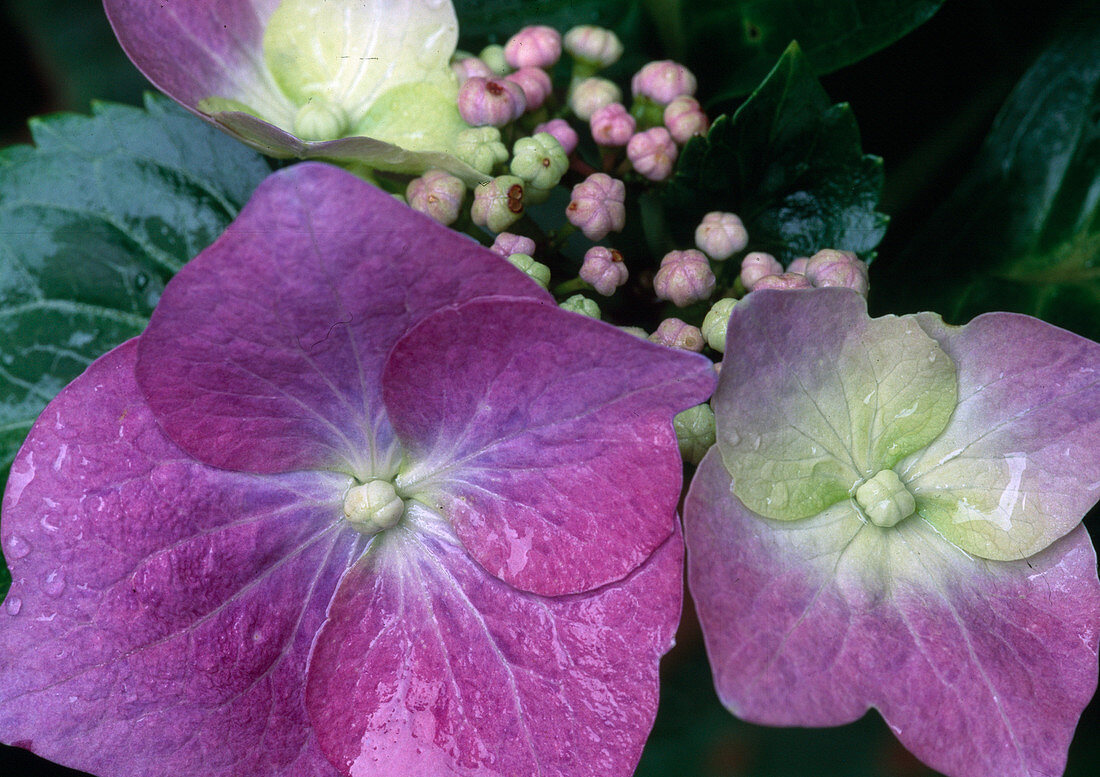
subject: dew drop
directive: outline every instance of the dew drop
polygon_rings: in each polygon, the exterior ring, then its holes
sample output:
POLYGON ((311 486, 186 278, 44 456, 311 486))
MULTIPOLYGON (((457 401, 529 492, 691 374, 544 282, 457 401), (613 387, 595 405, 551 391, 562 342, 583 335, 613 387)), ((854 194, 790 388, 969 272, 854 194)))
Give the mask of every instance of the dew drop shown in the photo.
POLYGON ((4 603, 5 609, 9 615, 13 616, 18 615, 21 609, 22 603, 21 599, 17 597, 8 597, 4 603))
POLYGON ((43 587, 46 594, 52 597, 59 596, 63 591, 65 587, 65 582, 61 572, 56 569, 47 575, 44 582, 43 587))
POLYGON ((31 549, 30 543, 19 535, 13 535, 8 543, 7 548, 5 549, 7 556, 13 559, 20 559, 26 557, 31 549))

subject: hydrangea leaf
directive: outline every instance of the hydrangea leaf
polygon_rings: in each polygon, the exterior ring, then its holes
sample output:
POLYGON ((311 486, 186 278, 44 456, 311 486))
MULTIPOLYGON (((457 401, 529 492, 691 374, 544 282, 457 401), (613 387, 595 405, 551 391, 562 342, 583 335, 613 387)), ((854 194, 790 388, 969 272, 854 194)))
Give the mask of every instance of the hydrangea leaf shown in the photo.
POLYGON ((522 593, 493 577, 467 555, 445 520, 418 506, 406 528, 389 535, 348 573, 315 647, 306 701, 323 750, 350 775, 373 777, 393 775, 396 763, 407 777, 471 776, 481 774, 606 776, 632 774, 656 711, 658 683, 656 659, 671 647, 682 598, 677 573, 682 560, 682 541, 678 531, 623 583, 584 594, 549 599, 522 593), (363 667, 372 668, 364 682, 363 667))
POLYGON ((11 562, 14 581, 0 617, 0 737, 69 766, 115 777, 149 777, 166 773, 274 777, 337 777, 308 727, 302 689, 310 648, 334 589, 360 539, 341 522, 341 495, 349 479, 332 473, 300 473, 262 477, 209 468, 188 457, 164 436, 133 380, 137 345, 131 341, 96 362, 49 406, 15 462, 4 502, 3 546, 11 562))
POLYGON ((416 174, 430 167, 443 167, 474 185, 486 177, 451 155, 455 134, 465 127, 456 111, 457 83, 447 64, 457 38, 457 23, 451 3, 431 0, 370 1, 338 0, 319 4, 295 0, 194 0, 181 4, 149 3, 144 0, 104 0, 107 13, 123 47, 132 60, 157 87, 195 113, 222 126, 239 139, 275 157, 323 158, 416 174), (298 126, 299 113, 307 104, 332 112, 322 123, 331 124, 320 141, 298 126), (381 132, 369 143, 335 143, 331 141, 369 131, 381 132))
POLYGON ((872 301, 898 311, 935 310, 956 325, 987 311, 1006 310, 1033 315, 1092 339, 1100 341, 1100 198, 1100 134, 1097 130, 1100 100, 1100 17, 1090 9, 1065 26, 1064 32, 1025 74, 1000 111, 974 165, 956 191, 931 218, 928 225, 898 258, 877 268, 872 301))
POLYGON ((1029 557, 1074 527, 1100 494, 1100 346, 1027 316, 993 312, 979 317, 963 327, 948 327, 934 314, 922 314, 917 320, 959 366, 959 404, 948 426, 932 444, 897 468, 917 500, 918 510, 946 539, 979 557, 1003 560, 1029 557))
POLYGON ((378 378, 386 355, 402 333, 426 313, 446 305, 493 293, 549 300, 549 296, 527 278, 466 237, 441 228, 379 190, 336 168, 311 163, 286 169, 268 179, 220 240, 183 270, 177 293, 161 302, 142 341, 138 380, 170 437, 191 454, 211 465, 260 472, 326 467, 361 476, 393 474, 393 437, 383 411, 378 378))
POLYGON ((531 302, 473 301, 454 310, 436 314, 411 331, 392 352, 384 374, 384 397, 390 419, 412 462, 398 485, 441 505, 469 552, 490 572, 520 589, 548 595, 585 591, 624 577, 672 533, 682 468, 671 419, 674 414, 707 398, 715 381, 712 363, 700 356, 662 348, 583 316, 563 316, 556 308, 531 302))
POLYGON ((843 288, 809 292, 756 291, 736 307, 729 323, 728 341, 740 344, 735 358, 723 362, 723 376, 711 405, 719 419, 717 441, 739 498, 752 510, 775 519, 791 520, 809 517, 852 495, 856 485, 931 442, 944 428, 956 404, 956 375, 951 360, 913 320, 890 317, 870 321, 862 297, 843 288))
POLYGON ((476 49, 491 42, 503 43, 524 24, 539 24, 551 26, 563 32, 576 25, 591 24, 612 28, 621 24, 627 16, 634 16, 641 0, 541 0, 537 4, 525 0, 453 0, 461 26, 461 39, 476 49))
POLYGON ((30 121, 35 147, 13 146, 0 151, 0 323, 0 488, 6 479, 8 467, 38 413, 55 394, 99 355, 141 332, 166 283, 176 270, 219 235, 270 169, 261 157, 211 130, 163 98, 149 96, 144 109, 103 103, 93 106, 93 115, 60 114, 30 121))
POLYGON ((734 115, 717 117, 706 137, 694 138, 684 147, 665 195, 676 220, 682 225, 684 242, 691 242, 691 231, 707 212, 721 210, 740 214, 750 237, 748 250, 769 252, 786 264, 798 256, 809 256, 826 247, 854 251, 868 258, 885 233, 887 218, 876 211, 884 181, 881 159, 862 152, 858 127, 849 105, 832 105, 797 45, 791 44, 768 77, 734 115))
POLYGON ((877 708, 905 746, 931 766, 955 777, 1022 776, 1062 773, 1076 721, 1096 687, 1100 588, 1092 546, 1082 526, 1027 561, 996 562, 975 559, 943 540, 930 525, 916 518, 886 530, 863 521, 846 502, 809 519, 793 523, 772 521, 750 511, 730 492, 730 477, 716 451, 711 451, 696 473, 684 511, 690 552, 689 581, 706 639, 719 697, 730 710, 747 720, 774 725, 835 725, 856 719, 870 707, 877 708))
POLYGON ((942 6, 943 0, 851 0, 823 3, 818 0, 681 0, 680 5, 683 20, 686 62, 702 75, 707 92, 719 99, 746 94, 756 87, 792 40, 799 41, 814 72, 823 75, 860 60, 894 42, 930 18, 942 6), (714 60, 719 59, 725 66, 715 69, 714 60))

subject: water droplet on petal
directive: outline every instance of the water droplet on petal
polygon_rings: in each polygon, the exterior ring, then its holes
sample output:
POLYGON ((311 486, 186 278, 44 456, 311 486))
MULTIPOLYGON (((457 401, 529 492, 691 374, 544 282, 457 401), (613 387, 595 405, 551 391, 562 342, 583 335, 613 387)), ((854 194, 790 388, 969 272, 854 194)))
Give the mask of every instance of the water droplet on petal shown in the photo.
POLYGON ((31 546, 29 542, 23 538, 17 535, 13 535, 10 540, 5 550, 7 556, 13 559, 20 559, 26 557, 31 550, 31 546))
POLYGON ((18 614, 21 610, 22 602, 20 598, 9 596, 4 603, 5 608, 9 615, 14 616, 18 614))
POLYGON ((63 591, 65 587, 65 582, 61 572, 58 570, 54 570, 47 575, 43 584, 43 588, 47 595, 54 597, 59 596, 63 591))

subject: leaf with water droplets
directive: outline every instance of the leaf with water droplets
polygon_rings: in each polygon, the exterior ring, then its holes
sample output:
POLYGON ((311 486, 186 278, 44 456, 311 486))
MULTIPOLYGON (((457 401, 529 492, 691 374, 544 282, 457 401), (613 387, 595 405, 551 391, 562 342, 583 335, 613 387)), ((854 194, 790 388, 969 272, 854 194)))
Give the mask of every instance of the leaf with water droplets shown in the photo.
MULTIPOLYGON (((97 103, 91 116, 60 114, 30 122, 36 147, 14 146, 0 152, 0 305, 0 486, 7 479, 8 467, 36 416, 52 397, 102 353, 142 331, 165 283, 181 266, 220 234, 270 169, 261 157, 201 123, 163 98, 149 96, 144 109, 97 103)), ((6 592, 9 580, 0 572, 0 595, 6 592)), ((18 558, 18 548, 7 547, 6 552, 18 558)))

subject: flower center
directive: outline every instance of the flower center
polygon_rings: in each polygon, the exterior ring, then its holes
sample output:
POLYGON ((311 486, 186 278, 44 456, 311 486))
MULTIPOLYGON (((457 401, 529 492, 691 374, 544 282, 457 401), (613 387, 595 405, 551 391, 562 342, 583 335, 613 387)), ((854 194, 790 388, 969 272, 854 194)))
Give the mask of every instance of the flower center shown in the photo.
POLYGON ((376 479, 353 487, 346 493, 343 510, 345 517, 356 530, 367 535, 373 535, 394 527, 405 513, 405 503, 397 493, 393 484, 386 480, 376 479))
POLYGON ((914 497, 893 470, 887 469, 880 471, 857 488, 854 499, 873 524, 883 527, 892 527, 915 512, 916 506, 914 497))

